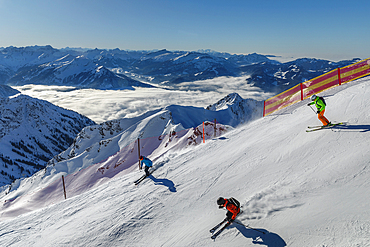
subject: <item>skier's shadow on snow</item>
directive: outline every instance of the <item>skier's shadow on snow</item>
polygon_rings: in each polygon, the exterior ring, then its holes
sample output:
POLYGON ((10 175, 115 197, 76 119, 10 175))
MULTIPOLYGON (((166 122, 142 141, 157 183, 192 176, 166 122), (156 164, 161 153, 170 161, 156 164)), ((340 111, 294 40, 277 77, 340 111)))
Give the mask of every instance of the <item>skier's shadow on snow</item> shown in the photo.
POLYGON ((284 247, 287 245, 285 241, 278 235, 274 233, 268 231, 264 229, 258 229, 254 230, 238 224, 233 224, 232 226, 238 229, 241 234, 245 237, 248 238, 252 238, 252 243, 260 245, 264 245, 270 247, 284 247))
POLYGON ((147 178, 149 178, 153 181, 155 185, 163 185, 168 187, 171 192, 177 192, 175 185, 171 180, 166 179, 162 179, 156 178, 152 175, 151 175, 147 178))
POLYGON ((370 131, 370 125, 355 125, 346 124, 342 125, 338 125, 333 127, 333 129, 337 129, 342 131, 345 130, 351 131, 366 132, 370 131))

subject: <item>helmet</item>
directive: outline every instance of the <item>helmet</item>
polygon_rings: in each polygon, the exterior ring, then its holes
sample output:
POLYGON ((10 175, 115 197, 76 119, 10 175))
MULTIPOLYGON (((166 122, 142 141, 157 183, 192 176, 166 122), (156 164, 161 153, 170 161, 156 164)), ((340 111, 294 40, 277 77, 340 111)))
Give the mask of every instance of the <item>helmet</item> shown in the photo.
POLYGON ((224 205, 225 201, 225 199, 221 197, 220 196, 217 200, 217 204, 221 206, 222 205, 224 205))
POLYGON ((311 96, 311 100, 314 101, 316 100, 317 96, 315 94, 311 96))
POLYGON ((142 160, 143 160, 143 156, 140 156, 139 159, 142 160))

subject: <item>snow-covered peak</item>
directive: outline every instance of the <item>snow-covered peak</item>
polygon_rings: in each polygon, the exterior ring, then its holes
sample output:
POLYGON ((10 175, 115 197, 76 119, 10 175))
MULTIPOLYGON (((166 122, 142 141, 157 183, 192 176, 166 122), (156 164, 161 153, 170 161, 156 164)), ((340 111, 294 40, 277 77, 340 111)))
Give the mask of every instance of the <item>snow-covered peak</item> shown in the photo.
POLYGON ((263 101, 258 101, 251 99, 243 99, 238 93, 233 93, 228 95, 224 98, 220 100, 216 103, 207 107, 208 110, 214 111, 227 112, 229 113, 230 121, 234 121, 237 123, 246 123, 262 117, 263 115, 263 101))
POLYGON ((2 166, 0 177, 0 186, 11 183, 15 179, 24 176, 30 176, 46 166, 47 161, 67 148, 73 141, 77 133, 79 133, 83 127, 95 124, 91 120, 75 112, 58 107, 48 102, 17 93, 17 90, 11 90, 6 86, 1 87, 6 89, 7 95, 14 95, 11 97, 0 97, 0 166, 2 166))
POLYGON ((18 47, 20 48, 11 46, 0 50, 0 64, 7 66, 14 71, 24 66, 33 65, 52 61, 56 59, 61 55, 59 50, 52 47, 48 45, 49 46, 38 46, 18 47))
POLYGON ((220 100, 216 103, 207 107, 207 109, 215 111, 227 109, 229 106, 235 103, 237 104, 243 100, 240 95, 236 93, 233 93, 226 96, 226 97, 220 100))

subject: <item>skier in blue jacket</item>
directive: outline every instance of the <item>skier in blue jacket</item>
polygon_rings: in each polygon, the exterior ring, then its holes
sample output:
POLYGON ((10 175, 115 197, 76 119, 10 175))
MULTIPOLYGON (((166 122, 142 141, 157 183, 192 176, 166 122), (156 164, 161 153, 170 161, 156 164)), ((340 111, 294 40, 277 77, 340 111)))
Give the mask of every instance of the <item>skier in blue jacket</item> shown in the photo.
POLYGON ((149 176, 150 175, 149 171, 148 171, 151 166, 152 168, 152 161, 146 157, 144 156, 140 156, 141 165, 143 166, 143 165, 145 166, 144 169, 146 176, 149 176))

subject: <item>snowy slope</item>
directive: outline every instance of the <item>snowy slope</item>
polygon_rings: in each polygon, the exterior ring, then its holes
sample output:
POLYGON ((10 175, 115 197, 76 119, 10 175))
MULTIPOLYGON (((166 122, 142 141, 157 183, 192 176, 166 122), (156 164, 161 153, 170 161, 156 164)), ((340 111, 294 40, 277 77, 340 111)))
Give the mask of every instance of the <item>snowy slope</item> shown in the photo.
POLYGON ((60 167, 68 167, 67 172, 69 174, 105 159, 131 144, 138 138, 142 139, 156 137, 192 128, 198 126, 205 121, 212 121, 216 120, 223 125, 235 127, 240 124, 262 117, 263 107, 263 102, 250 99, 244 99, 235 93, 227 96, 215 104, 211 105, 206 109, 198 107, 171 105, 161 109, 150 111, 137 117, 108 121, 98 125, 87 127, 80 132, 71 146, 66 150, 53 158, 48 164, 50 166, 55 166, 58 162, 60 167), (66 165, 71 163, 75 165, 66 165))
MULTIPOLYGON (((219 246, 370 246, 370 215, 368 210, 370 182, 369 164, 370 154, 368 150, 370 127, 370 80, 366 78, 325 92, 327 105, 327 117, 332 121, 347 121, 346 125, 329 130, 308 133, 304 131, 307 125, 315 125, 320 122, 306 105, 307 101, 292 106, 274 115, 257 120, 201 145, 189 147, 181 151, 168 152, 155 162, 162 165, 152 176, 137 187, 131 183, 142 174, 137 170, 114 178, 87 192, 15 218, 5 219, 0 223, 0 245, 6 246, 219 246), (244 213, 238 217, 240 221, 267 233, 262 234, 246 227, 234 224, 227 228, 213 243, 208 230, 224 218, 225 211, 217 209, 216 200, 219 196, 234 197, 242 201, 244 213)), ((2 212, 7 205, 3 203, 2 212)))

